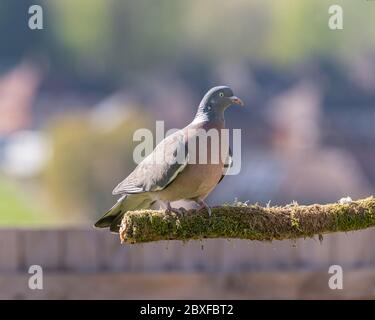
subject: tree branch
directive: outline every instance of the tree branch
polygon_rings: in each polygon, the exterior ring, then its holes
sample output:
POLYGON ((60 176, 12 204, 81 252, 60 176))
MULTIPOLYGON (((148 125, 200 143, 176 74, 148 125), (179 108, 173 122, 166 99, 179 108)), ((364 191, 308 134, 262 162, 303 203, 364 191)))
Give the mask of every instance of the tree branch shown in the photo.
POLYGON ((120 235, 121 242, 128 243, 139 243, 163 240, 187 240, 207 238, 232 238, 265 241, 304 238, 327 233, 364 229, 375 225, 375 198, 371 197, 366 199, 344 203, 337 203, 322 205, 317 204, 306 206, 294 203, 283 207, 264 207, 257 205, 248 205, 244 203, 236 203, 232 205, 225 205, 213 208, 211 218, 204 209, 198 212, 194 210, 187 211, 183 216, 179 216, 174 213, 167 213, 163 211, 146 210, 129 212, 125 214, 121 224, 120 235))

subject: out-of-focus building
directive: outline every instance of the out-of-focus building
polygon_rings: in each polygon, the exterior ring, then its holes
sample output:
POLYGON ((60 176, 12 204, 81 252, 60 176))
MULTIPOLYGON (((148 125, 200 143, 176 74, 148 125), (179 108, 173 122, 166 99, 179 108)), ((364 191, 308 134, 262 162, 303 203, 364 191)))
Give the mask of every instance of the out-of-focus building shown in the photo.
MULTIPOLYGON (((295 200, 302 203, 311 202, 328 202, 335 201, 343 196, 349 195, 355 198, 365 197, 371 194, 370 184, 356 158, 349 152, 338 147, 324 145, 322 140, 322 93, 319 87, 308 81, 302 81, 271 99, 266 113, 271 127, 271 145, 261 148, 249 145, 244 141, 245 154, 243 155, 242 170, 240 175, 230 180, 232 193, 241 198, 245 198, 249 195, 260 201, 272 201, 272 203, 288 203, 295 200)), ((216 198, 225 197, 225 188, 221 188, 216 198)))
POLYGON ((40 172, 48 160, 51 151, 46 134, 40 131, 32 130, 33 114, 32 108, 35 100, 42 77, 38 69, 28 62, 21 62, 8 72, 0 77, 0 167, 1 171, 10 176, 23 177, 30 177, 40 172))
POLYGON ((303 201, 308 198, 313 201, 331 201, 349 194, 355 198, 364 197, 370 194, 369 184, 355 158, 348 152, 339 148, 322 145, 321 130, 322 106, 320 89, 311 83, 301 83, 272 100, 269 116, 275 129, 274 138, 275 158, 281 162, 281 168, 283 175, 277 195, 278 199, 303 201))
POLYGON ((41 76, 38 70, 30 64, 26 62, 22 62, 7 73, 0 77, 0 137, 10 134, 17 131, 27 129, 31 125, 32 117, 32 107, 41 80, 41 76))

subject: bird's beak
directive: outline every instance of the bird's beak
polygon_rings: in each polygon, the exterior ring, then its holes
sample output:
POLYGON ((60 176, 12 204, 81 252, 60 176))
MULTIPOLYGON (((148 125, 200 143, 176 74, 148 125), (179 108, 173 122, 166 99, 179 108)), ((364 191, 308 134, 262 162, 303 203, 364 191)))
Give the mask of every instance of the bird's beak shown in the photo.
POLYGON ((244 106, 244 102, 239 98, 235 96, 233 96, 230 98, 233 104, 235 104, 239 105, 243 107, 244 106))

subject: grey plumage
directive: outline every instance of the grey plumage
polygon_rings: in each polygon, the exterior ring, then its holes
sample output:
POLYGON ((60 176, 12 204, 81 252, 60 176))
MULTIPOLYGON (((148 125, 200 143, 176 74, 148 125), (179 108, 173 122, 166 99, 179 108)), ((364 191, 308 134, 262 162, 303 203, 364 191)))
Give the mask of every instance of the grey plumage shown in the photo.
POLYGON ((113 195, 138 193, 143 192, 150 192, 159 191, 165 188, 179 172, 183 170, 187 163, 187 145, 185 141, 183 132, 181 130, 169 136, 159 143, 151 154, 142 161, 128 177, 119 184, 113 191, 113 195))

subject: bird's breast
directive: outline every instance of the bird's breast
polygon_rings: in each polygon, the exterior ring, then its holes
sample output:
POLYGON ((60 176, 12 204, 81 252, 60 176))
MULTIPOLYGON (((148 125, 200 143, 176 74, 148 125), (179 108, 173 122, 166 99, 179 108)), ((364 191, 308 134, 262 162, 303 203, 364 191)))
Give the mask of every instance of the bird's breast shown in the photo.
POLYGON ((163 190, 158 192, 158 199, 165 201, 174 201, 184 199, 204 198, 213 190, 219 181, 222 175, 222 166, 219 164, 188 164, 185 168, 168 187, 163 190))
POLYGON ((166 189, 160 191, 159 196, 160 200, 169 201, 184 199, 204 198, 215 188, 223 174, 223 168, 225 160, 228 154, 228 146, 222 143, 222 138, 221 131, 224 127, 223 123, 212 123, 204 126, 191 128, 192 130, 185 131, 185 135, 188 143, 188 163, 184 169, 166 189), (200 134, 196 133, 198 129, 203 129, 200 134), (204 132, 208 133, 205 136, 204 132))

